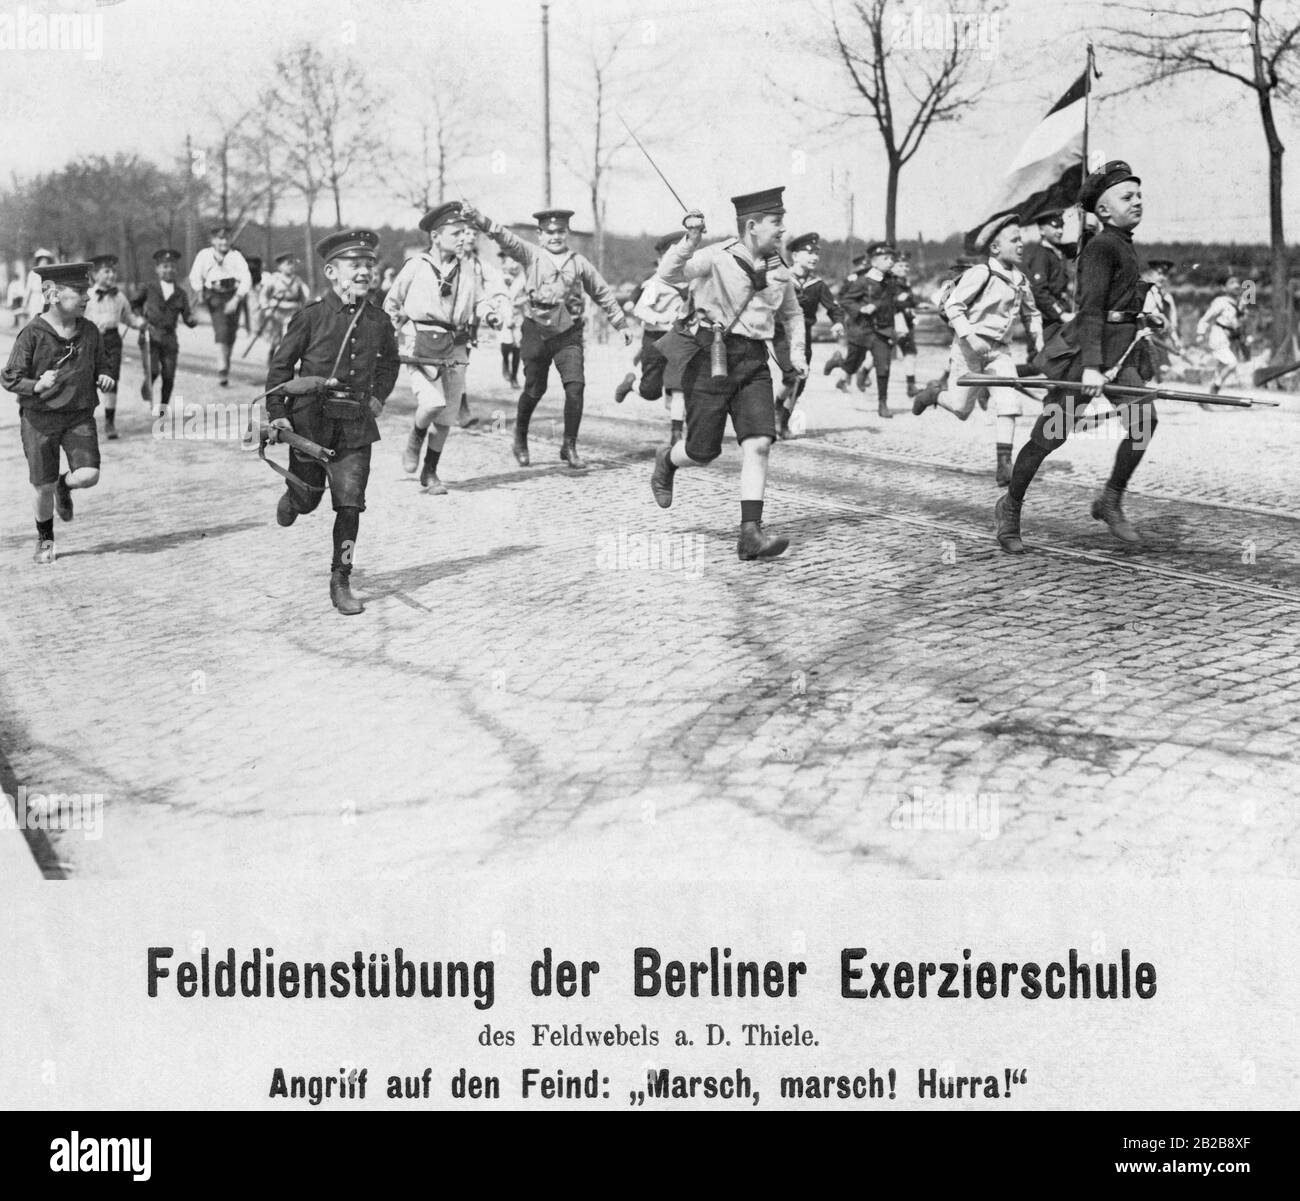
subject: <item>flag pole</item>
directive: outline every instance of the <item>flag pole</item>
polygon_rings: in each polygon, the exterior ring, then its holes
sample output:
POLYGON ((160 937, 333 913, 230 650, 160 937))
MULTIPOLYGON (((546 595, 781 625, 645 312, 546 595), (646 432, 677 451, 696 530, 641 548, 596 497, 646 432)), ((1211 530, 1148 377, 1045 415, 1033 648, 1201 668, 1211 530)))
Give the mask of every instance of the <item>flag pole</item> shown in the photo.
MULTIPOLYGON (((1087 56, 1085 74, 1084 115, 1082 145, 1081 188, 1089 173, 1089 144, 1091 84, 1095 68, 1093 43, 1089 42, 1087 46, 1087 56)), ((1079 228, 1072 291, 1072 307, 1077 313, 1079 278, 1078 263, 1086 241, 1087 232, 1082 202, 1076 201, 1079 228)))

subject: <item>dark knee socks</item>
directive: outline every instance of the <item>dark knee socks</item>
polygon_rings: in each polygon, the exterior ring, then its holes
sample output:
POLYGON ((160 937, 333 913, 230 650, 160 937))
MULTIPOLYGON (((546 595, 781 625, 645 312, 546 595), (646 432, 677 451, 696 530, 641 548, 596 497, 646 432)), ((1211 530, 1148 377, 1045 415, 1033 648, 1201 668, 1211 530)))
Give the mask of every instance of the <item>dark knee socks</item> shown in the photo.
POLYGON ((359 528, 360 510, 353 507, 345 507, 337 510, 333 530, 333 544, 334 548, 331 566, 332 571, 342 570, 351 572, 352 552, 359 528))
POLYGON ((1130 437, 1121 441, 1107 486, 1119 491, 1123 491, 1145 452, 1146 447, 1136 445, 1130 437))
POLYGON ((564 387, 565 393, 564 418, 564 440, 576 440, 580 426, 584 408, 583 385, 579 383, 566 383, 564 387))
POLYGON ((1025 443, 1015 461, 1008 491, 1011 498, 1018 502, 1023 501, 1027 489, 1037 471, 1049 452, 1032 440, 1025 443))
POLYGON ((527 434, 531 417, 536 407, 540 401, 540 397, 532 397, 526 391, 521 393, 517 404, 516 425, 517 432, 522 435, 527 434))

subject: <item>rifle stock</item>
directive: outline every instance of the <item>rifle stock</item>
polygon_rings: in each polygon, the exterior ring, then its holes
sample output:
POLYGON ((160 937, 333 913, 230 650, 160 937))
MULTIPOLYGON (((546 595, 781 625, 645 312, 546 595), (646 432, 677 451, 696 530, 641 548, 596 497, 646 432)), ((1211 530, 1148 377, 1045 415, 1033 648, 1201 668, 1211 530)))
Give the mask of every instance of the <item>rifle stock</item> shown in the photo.
MULTIPOLYGON (((1276 402, 1253 400, 1247 397, 1176 390, 1162 387, 1143 387, 1107 383, 1100 389, 1107 398, 1121 400, 1144 399, 1160 399, 1241 408, 1266 407, 1279 407, 1276 402)), ((966 374, 957 379, 957 385, 963 387, 1003 387, 1044 389, 1083 392, 1086 387, 1082 382, 1044 378, 1038 379, 966 374)))

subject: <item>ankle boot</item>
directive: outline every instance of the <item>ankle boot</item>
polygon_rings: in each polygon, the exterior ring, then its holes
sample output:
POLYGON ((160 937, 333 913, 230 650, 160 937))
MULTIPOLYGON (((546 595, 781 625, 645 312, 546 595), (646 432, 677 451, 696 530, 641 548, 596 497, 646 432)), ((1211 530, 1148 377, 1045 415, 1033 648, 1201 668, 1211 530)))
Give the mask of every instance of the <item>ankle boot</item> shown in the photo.
POLYGON ((911 407, 914 415, 919 415, 929 408, 935 406, 941 389, 937 383, 931 382, 924 386, 914 394, 911 407))
POLYGON ((885 399, 882 398, 878 400, 878 416, 882 418, 892 418, 892 414, 885 399))
POLYGON ((577 452, 575 439, 568 438, 563 441, 560 453, 560 458, 568 463, 569 467, 575 471, 587 471, 587 465, 577 452))
POLYGON ((777 557, 785 551, 789 544, 789 539, 783 536, 772 536, 764 533, 761 522, 755 521, 745 521, 741 523, 737 550, 739 559, 745 561, 777 557))
POLYGON ((1020 521, 1022 502, 1013 498, 1009 492, 1001 496, 995 506, 996 537, 1003 550, 1010 554, 1024 554, 1026 549, 1021 539, 1020 521))
POLYGON ((1122 492, 1108 483, 1099 498, 1092 503, 1091 514, 1094 518, 1106 522, 1112 534, 1124 542, 1134 544, 1142 540, 1123 512, 1121 505, 1122 492))
POLYGON ((530 465, 530 459, 526 431, 522 431, 516 426, 512 448, 514 456, 521 467, 526 467, 530 465))
POLYGON ((330 581, 330 598, 333 605, 342 615, 356 615, 363 612, 363 606, 353 595, 350 588, 350 571, 341 568, 332 570, 330 581))

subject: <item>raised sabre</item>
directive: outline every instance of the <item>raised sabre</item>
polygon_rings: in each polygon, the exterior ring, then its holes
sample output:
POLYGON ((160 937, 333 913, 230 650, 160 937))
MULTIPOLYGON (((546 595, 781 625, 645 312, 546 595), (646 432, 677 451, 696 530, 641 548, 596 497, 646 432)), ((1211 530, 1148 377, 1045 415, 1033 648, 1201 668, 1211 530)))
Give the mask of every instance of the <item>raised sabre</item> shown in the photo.
POLYGON ((689 208, 683 201, 630 126, 622 116, 618 114, 621 122, 637 146, 668 189, 684 212, 690 212, 689 208))

